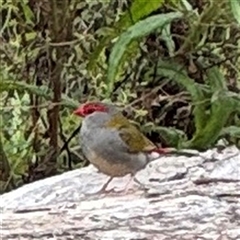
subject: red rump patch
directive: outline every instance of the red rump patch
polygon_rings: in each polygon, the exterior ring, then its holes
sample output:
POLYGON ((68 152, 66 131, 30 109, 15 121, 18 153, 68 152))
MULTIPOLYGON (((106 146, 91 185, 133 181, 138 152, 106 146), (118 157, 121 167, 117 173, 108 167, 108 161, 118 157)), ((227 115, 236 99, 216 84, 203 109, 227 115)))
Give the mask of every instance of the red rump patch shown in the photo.
POLYGON ((152 152, 156 152, 160 154, 166 154, 171 152, 172 151, 168 148, 157 148, 151 151, 152 152))

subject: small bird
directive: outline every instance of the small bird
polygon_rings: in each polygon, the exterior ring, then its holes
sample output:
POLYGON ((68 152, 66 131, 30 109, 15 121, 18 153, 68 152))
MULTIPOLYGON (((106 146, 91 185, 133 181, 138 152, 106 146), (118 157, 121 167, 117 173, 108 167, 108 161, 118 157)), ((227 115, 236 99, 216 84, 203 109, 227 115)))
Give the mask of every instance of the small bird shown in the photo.
POLYGON ((144 168, 150 161, 159 157, 165 150, 157 147, 138 130, 135 126, 130 123, 128 119, 123 116, 116 106, 100 102, 90 102, 82 105, 74 111, 74 114, 84 118, 81 125, 80 135, 82 151, 86 158, 101 172, 111 177, 107 181, 99 192, 110 192, 105 190, 114 177, 121 177, 131 173, 131 180, 138 171, 144 168))

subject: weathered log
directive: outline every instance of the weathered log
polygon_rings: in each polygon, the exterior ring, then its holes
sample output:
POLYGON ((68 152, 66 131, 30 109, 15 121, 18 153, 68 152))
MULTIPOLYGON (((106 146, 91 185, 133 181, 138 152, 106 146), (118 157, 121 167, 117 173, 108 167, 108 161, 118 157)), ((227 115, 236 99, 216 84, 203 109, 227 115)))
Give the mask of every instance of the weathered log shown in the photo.
MULTIPOLYGON (((231 147, 219 152, 214 149, 193 157, 173 156, 163 157, 151 163, 143 170, 137 174, 136 179, 142 183, 142 187, 132 181, 127 192, 100 194, 95 193, 108 178, 99 172, 92 166, 68 172, 27 185, 1 196, 2 218, 2 227, 0 233, 3 239, 113 239, 149 239, 154 240, 169 239, 186 239, 190 240, 199 239, 219 240, 232 239, 240 239, 240 151, 235 147, 231 147)), ((129 177, 115 179, 109 186, 123 189, 129 177)))

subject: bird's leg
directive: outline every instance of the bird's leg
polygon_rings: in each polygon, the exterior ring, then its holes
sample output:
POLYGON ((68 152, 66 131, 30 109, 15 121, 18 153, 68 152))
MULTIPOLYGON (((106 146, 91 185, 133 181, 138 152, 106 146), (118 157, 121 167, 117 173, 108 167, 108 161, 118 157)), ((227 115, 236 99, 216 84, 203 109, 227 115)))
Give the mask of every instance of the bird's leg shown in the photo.
POLYGON ((117 191, 114 192, 121 193, 119 192, 123 193, 127 193, 129 189, 129 185, 131 182, 134 176, 134 175, 131 174, 129 179, 123 190, 117 191))
POLYGON ((129 180, 125 186, 123 190, 117 191, 116 191, 113 189, 112 189, 114 192, 121 193, 119 192, 123 193, 127 193, 129 190, 129 185, 132 181, 132 180, 138 184, 141 188, 141 189, 146 190, 146 188, 140 181, 136 179, 135 174, 131 174, 129 180))
POLYGON ((128 188, 130 183, 134 177, 135 176, 131 174, 131 175, 128 182, 127 183, 124 188, 124 189, 118 191, 113 188, 109 190, 106 190, 106 189, 108 185, 114 177, 110 177, 110 178, 97 193, 125 193, 130 189, 128 188))
POLYGON ((103 185, 101 189, 94 194, 103 193, 127 193, 129 189, 129 185, 133 179, 142 189, 146 190, 146 188, 141 182, 136 179, 135 174, 131 174, 129 179, 126 185, 125 185, 124 189, 118 191, 113 188, 109 190, 106 190, 107 187, 114 177, 110 177, 107 182, 103 185))
POLYGON ((95 194, 108 193, 110 192, 114 189, 106 190, 106 189, 108 185, 112 180, 114 177, 110 177, 107 182, 103 185, 101 189, 93 193, 87 194, 84 195, 90 196, 97 195, 95 194))
POLYGON ((134 182, 135 182, 139 185, 141 189, 145 191, 146 190, 147 190, 146 186, 143 185, 145 184, 143 184, 134 176, 133 175, 134 179, 133 178, 134 182))
POLYGON ((106 189, 108 185, 114 177, 110 177, 110 179, 106 182, 98 193, 118 193, 127 192, 128 188, 126 187, 128 187, 130 183, 133 178, 132 174, 129 180, 125 186, 123 190, 118 190, 120 191, 115 190, 115 188, 109 189, 111 190, 106 190, 106 189))
POLYGON ((114 177, 110 177, 108 180, 97 193, 108 193, 112 191, 112 189, 110 190, 106 190, 106 189, 108 185, 112 180, 114 177))

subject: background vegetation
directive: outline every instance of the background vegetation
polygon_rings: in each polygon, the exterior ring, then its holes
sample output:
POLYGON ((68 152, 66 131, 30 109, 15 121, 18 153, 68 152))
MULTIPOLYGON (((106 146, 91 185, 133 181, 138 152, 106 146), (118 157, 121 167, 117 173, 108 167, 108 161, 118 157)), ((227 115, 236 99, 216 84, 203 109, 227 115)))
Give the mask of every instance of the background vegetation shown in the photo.
POLYGON ((0 46, 1 62, 0 71, 1 75, 0 88, 1 105, 0 170, 1 192, 5 192, 24 184, 74 168, 87 164, 83 159, 78 144, 78 140, 75 136, 79 126, 79 119, 72 115, 73 109, 83 102, 94 99, 111 101, 123 108, 124 112, 152 141, 170 147, 205 149, 214 145, 220 139, 224 139, 225 143, 240 145, 240 0, 234 0, 164 0, 153 1, 145 0, 87 0, 83 1, 71 0, 24 0, 10 1, 4 0, 1 7, 1 25, 0 46))

